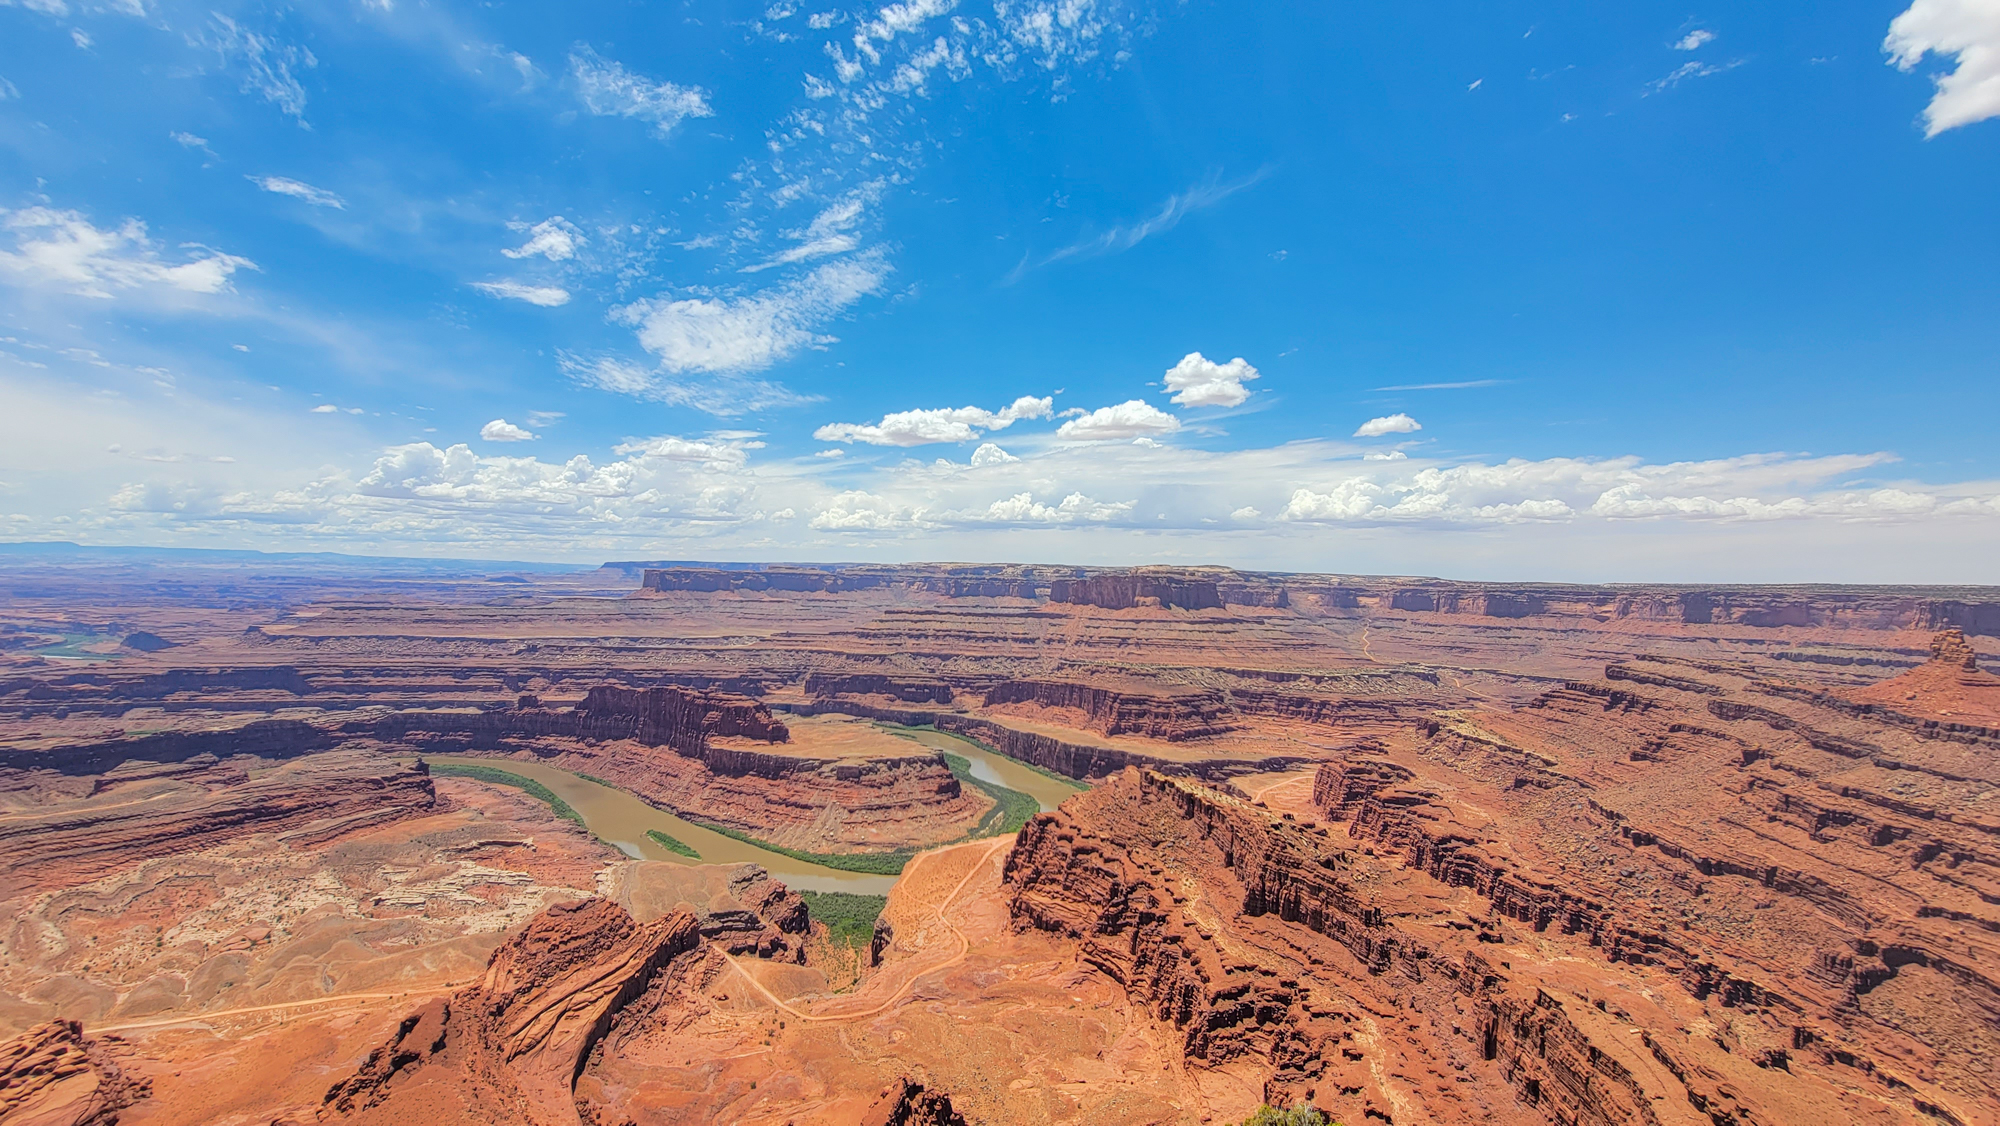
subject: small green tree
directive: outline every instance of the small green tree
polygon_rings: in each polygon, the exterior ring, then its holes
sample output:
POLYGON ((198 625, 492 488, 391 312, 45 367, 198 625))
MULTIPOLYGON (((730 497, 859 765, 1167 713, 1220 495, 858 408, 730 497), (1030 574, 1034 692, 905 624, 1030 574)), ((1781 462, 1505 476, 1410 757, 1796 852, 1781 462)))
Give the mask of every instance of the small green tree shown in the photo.
POLYGON ((1338 1122, 1332 1122, 1321 1112, 1305 1104, 1298 1104, 1287 1111, 1265 1104, 1243 1122, 1242 1126, 1339 1126, 1338 1122))

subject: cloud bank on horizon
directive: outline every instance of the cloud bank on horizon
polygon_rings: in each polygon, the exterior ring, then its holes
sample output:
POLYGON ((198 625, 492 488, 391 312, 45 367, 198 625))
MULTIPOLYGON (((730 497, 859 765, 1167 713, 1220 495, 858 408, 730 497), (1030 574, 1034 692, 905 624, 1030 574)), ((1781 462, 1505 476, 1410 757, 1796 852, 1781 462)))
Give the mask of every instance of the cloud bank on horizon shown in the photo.
POLYGON ((634 16, 333 2, 282 9, 157 3, 0 7, 0 538, 468 554, 1064 559, 1553 577, 1987 580, 2000 533, 2000 450, 1955 419, 1993 414, 2000 225, 1985 197, 2000 157, 2000 0, 1916 0, 1889 22, 1775 21, 1752 7, 1704 14, 1481 12, 1393 76, 1357 69, 1362 42, 1416 32, 1413 13, 1245 12, 1109 0, 923 0, 886 4, 637 10, 634 16))

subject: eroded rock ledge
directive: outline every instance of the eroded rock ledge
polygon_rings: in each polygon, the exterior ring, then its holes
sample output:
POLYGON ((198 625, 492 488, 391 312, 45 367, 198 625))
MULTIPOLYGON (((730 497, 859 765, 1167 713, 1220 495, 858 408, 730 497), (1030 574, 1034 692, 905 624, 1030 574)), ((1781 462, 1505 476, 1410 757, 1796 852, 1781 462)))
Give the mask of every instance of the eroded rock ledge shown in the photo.
MULTIPOLYGON (((1008 859, 1005 874, 1015 926, 1058 934, 1183 1037, 1185 1056, 1198 1067, 1260 1070, 1271 1103, 1309 1099, 1354 1121, 1551 1121, 1564 1124, 1689 1123, 1738 1124, 1795 1121, 1802 1107, 1821 1107, 1828 1120, 1846 1120, 1878 1096, 1848 1102, 1840 1079, 1785 1070, 1802 1061, 1786 1049, 1813 1043, 1816 1034, 1801 1029, 1795 1044, 1737 1056, 1721 1038, 1695 1036, 1644 988, 1658 978, 1623 974, 1621 935, 1589 933, 1591 904, 1545 900, 1551 888, 1511 888, 1500 874, 1460 868, 1464 850, 1413 869, 1391 867, 1336 843, 1325 828, 1270 813, 1224 788, 1134 769, 1030 822, 1008 859), (1453 908, 1452 886, 1483 881, 1496 909, 1489 918, 1453 908), (1553 954, 1522 961, 1523 939, 1508 920, 1546 921, 1553 954), (1580 976, 1566 962, 1594 967, 1580 976)), ((1370 791, 1404 780, 1395 769, 1360 764, 1321 780, 1323 793, 1343 804, 1380 802, 1370 791)), ((1763 1003, 1764 996, 1741 991, 1724 1004, 1763 1003)))
POLYGON ((364 1123, 471 1121, 529 1126, 580 1126, 576 1084, 597 1044, 670 963, 697 948, 700 939, 697 918, 682 910, 647 924, 637 924, 623 908, 601 899, 552 906, 495 952, 480 983, 431 1002, 405 1018, 392 1038, 370 1054, 358 1073, 329 1089, 322 1115, 364 1123))

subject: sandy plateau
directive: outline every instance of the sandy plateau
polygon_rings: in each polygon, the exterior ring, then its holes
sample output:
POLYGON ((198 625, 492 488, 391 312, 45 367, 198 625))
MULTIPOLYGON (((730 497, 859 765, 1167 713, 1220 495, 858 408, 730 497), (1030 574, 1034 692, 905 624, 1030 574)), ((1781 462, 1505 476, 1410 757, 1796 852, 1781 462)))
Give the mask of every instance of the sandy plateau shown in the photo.
POLYGON ((2000 680, 2000 589, 1510 585, 1219 570, 991 566, 720 567, 629 563, 570 569, 102 555, 0 558, 0 1121, 31 1124, 584 1123, 1236 1123, 1262 1105, 1313 1104, 1352 1126, 1471 1123, 2000 1126, 2000 680))

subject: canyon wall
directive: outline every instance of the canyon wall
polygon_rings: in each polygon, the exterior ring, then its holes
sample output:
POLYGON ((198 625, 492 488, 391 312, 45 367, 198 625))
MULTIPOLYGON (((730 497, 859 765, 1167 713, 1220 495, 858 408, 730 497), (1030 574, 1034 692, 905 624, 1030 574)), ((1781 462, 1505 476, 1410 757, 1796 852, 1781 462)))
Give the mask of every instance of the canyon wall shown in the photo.
POLYGON ((1077 682, 1033 680, 1004 681, 986 691, 984 706, 1028 704, 1046 708, 1069 709, 1084 712, 1089 728, 1107 736, 1133 734, 1174 742, 1220 735, 1237 728, 1224 715, 1227 705, 1221 693, 1214 691, 1190 691, 1169 695, 1125 691, 1077 682))

